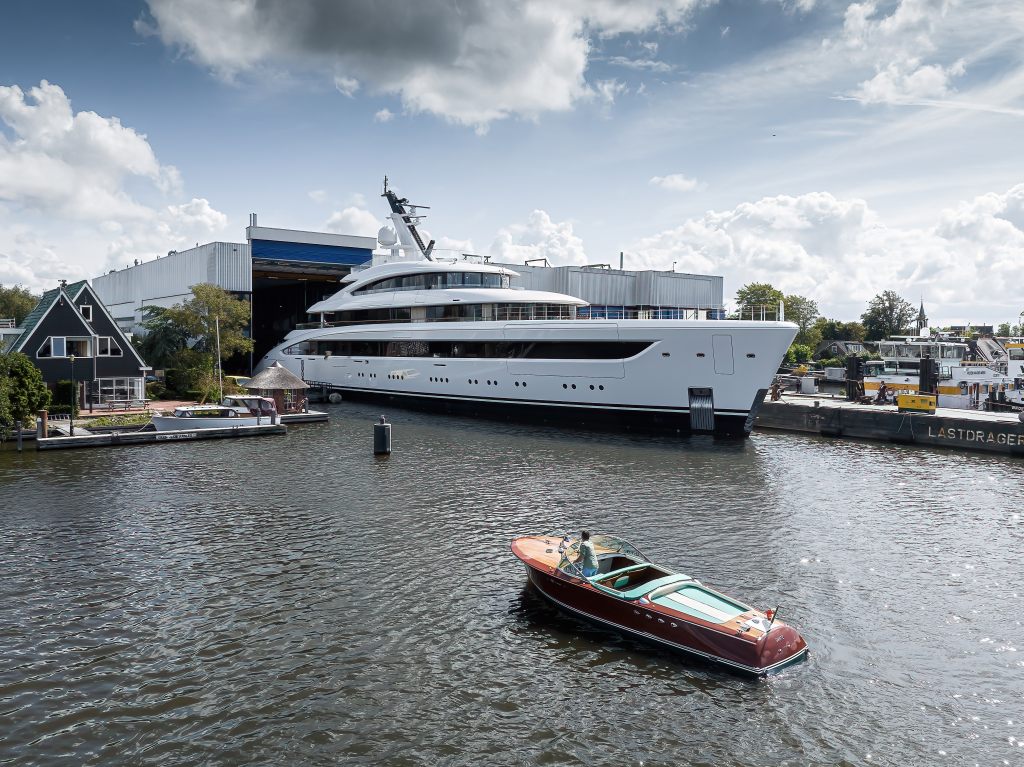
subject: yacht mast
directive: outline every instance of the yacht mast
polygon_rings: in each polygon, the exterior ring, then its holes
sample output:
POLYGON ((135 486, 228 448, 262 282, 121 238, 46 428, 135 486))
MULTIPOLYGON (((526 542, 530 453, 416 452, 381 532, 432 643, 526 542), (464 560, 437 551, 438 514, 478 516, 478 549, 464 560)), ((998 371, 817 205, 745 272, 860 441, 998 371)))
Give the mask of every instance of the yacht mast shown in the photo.
POLYGON ((392 210, 391 217, 400 241, 404 247, 411 249, 415 247, 425 260, 433 261, 432 254, 435 243, 433 239, 425 246, 421 236, 417 229, 417 224, 426 217, 417 213, 418 209, 429 209, 429 206, 416 205, 410 204, 407 198, 399 198, 388 186, 388 180, 385 175, 383 196, 387 199, 392 210))

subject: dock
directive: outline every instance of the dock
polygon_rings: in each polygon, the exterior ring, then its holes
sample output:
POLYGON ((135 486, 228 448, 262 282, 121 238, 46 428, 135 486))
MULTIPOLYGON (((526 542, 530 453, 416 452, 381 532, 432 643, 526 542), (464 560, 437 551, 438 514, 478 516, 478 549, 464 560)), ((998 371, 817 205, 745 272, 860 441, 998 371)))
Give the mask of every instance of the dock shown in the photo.
POLYGON ((260 425, 186 430, 164 431, 143 430, 54 437, 36 439, 37 450, 66 449, 168 443, 187 441, 279 435, 287 434, 287 426, 281 423, 260 425))
POLYGON ((861 404, 825 395, 804 395, 790 394, 775 402, 764 401, 755 423, 756 429, 773 429, 814 434, 827 437, 860 439, 995 453, 1024 457, 1024 424, 1017 413, 1001 413, 938 407, 934 415, 921 412, 901 412, 894 406, 861 404))

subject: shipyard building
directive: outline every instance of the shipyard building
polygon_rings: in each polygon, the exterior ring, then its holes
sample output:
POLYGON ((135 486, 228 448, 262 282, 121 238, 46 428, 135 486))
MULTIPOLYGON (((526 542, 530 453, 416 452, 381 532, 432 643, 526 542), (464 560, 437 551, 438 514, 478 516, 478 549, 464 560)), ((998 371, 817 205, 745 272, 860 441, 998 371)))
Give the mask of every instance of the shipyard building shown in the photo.
MULTIPOLYGON (((351 272, 368 266, 378 245, 377 238, 261 227, 252 215, 244 243, 212 242, 113 271, 91 280, 93 288, 124 332, 140 333, 148 306, 169 307, 189 300, 193 285, 210 282, 251 303, 250 333, 255 345, 248 369, 298 324, 308 322, 307 308, 343 288, 339 281, 351 272)), ((674 319, 697 318, 718 319, 723 317, 723 277, 659 271, 634 271, 608 266, 546 266, 491 262, 519 273, 512 286, 575 295, 591 304, 578 312, 580 317, 674 319)), ((441 253, 467 259, 490 260, 481 256, 441 253)))

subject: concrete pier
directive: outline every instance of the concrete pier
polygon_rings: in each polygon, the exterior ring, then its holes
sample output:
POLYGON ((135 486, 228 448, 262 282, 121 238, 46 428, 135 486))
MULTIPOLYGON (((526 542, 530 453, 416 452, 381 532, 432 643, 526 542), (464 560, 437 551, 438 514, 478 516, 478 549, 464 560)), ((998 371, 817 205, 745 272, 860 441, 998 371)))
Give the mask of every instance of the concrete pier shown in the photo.
POLYGON ((998 413, 945 408, 938 408, 934 415, 914 412, 899 412, 895 406, 866 405, 815 395, 785 395, 780 401, 763 403, 755 424, 757 429, 775 429, 816 434, 823 436, 852 438, 987 452, 1024 457, 1024 425, 1016 413, 998 413))
POLYGON ((37 450, 67 449, 91 447, 105 447, 121 445, 135 445, 257 436, 283 435, 287 433, 287 426, 283 424, 265 424, 267 425, 167 431, 138 431, 42 438, 36 440, 37 450))

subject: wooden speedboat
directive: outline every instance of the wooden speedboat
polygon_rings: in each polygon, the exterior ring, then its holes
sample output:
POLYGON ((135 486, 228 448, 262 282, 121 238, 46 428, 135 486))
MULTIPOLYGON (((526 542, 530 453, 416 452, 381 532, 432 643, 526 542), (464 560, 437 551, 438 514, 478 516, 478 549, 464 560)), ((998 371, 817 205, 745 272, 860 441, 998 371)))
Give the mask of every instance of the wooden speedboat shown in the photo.
POLYGON ((692 577, 652 563, 630 543, 609 535, 592 535, 599 564, 597 575, 587 578, 576 563, 580 541, 578 537, 551 535, 531 535, 514 538, 511 545, 512 552, 525 564, 530 582, 548 599, 569 612, 656 643, 710 660, 743 672, 762 675, 803 659, 808 651, 804 640, 795 629, 776 619, 773 611, 763 612, 705 586, 692 577))

